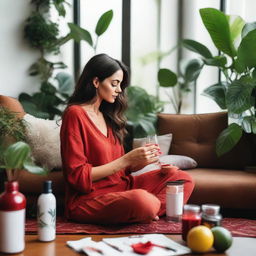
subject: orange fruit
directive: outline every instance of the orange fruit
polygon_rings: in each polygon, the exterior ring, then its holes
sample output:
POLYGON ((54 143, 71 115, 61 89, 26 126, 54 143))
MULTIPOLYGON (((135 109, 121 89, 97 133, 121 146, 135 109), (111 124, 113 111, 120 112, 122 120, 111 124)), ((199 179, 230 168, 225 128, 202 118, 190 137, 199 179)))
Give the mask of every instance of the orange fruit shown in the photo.
POLYGON ((194 227, 190 230, 189 231, 187 237, 187 246, 194 252, 196 252, 201 253, 206 252, 212 247, 214 240, 214 238, 212 232, 208 227, 201 225, 194 227))
POLYGON ((224 252, 226 250, 232 245, 233 239, 230 231, 225 228, 218 226, 217 227, 213 227, 211 230, 213 234, 214 238, 214 242, 213 246, 216 250, 216 251, 220 252, 224 252))

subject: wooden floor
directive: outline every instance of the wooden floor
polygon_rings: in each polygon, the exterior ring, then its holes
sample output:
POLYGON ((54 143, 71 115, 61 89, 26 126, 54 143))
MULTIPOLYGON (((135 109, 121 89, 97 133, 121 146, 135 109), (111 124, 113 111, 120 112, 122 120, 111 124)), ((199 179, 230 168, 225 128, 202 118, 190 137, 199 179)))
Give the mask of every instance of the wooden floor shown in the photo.
MULTIPOLYGON (((39 242, 36 235, 26 235, 26 246, 25 250, 21 253, 17 254, 12 254, 10 255, 25 256, 74 256, 83 255, 74 251, 66 245, 66 241, 72 240, 76 240, 87 237, 89 236, 84 235, 58 235, 55 241, 49 242, 39 242)), ((234 238, 234 241, 232 247, 224 253, 217 253, 214 251, 209 252, 206 254, 200 254, 200 256, 206 255, 207 256, 241 256, 256 256, 256 238, 234 238)), ((105 237, 113 237, 128 236, 129 234, 124 235, 93 235, 91 236, 93 240, 98 241, 105 237)), ((166 235, 170 238, 178 242, 182 242, 180 235, 166 235)), ((6 254, 0 254, 1 256, 8 255, 6 254)), ((195 255, 193 254, 186 254, 189 255, 195 255)))

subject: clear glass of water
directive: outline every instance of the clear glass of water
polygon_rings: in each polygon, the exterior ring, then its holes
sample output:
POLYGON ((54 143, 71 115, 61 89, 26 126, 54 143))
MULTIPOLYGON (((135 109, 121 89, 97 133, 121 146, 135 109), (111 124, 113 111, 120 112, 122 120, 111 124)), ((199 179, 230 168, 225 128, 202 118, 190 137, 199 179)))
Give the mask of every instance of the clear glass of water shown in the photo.
MULTIPOLYGON (((154 135, 147 135, 145 144, 148 145, 153 144, 159 146, 158 139, 156 134, 152 134, 154 135)), ((159 156, 157 156, 158 158, 158 162, 155 163, 160 166, 158 167, 161 168, 161 164, 159 160, 159 156)), ((155 153, 158 154, 158 153, 157 149, 155 153)))

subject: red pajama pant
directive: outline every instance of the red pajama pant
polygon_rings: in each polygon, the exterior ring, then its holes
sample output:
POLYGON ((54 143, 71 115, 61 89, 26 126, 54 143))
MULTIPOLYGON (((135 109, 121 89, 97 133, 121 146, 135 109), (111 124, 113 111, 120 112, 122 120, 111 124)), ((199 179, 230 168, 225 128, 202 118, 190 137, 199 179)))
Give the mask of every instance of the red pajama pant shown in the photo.
POLYGON ((100 195, 92 199, 85 199, 81 198, 78 206, 74 209, 70 215, 71 219, 81 222, 86 223, 135 223, 133 222, 147 223, 154 219, 157 215, 162 217, 165 213, 166 207, 166 194, 165 190, 167 181, 184 180, 184 204, 188 201, 194 187, 194 184, 189 174, 174 167, 164 174, 159 170, 152 171, 138 176, 135 176, 130 190, 116 192, 112 192, 100 195))

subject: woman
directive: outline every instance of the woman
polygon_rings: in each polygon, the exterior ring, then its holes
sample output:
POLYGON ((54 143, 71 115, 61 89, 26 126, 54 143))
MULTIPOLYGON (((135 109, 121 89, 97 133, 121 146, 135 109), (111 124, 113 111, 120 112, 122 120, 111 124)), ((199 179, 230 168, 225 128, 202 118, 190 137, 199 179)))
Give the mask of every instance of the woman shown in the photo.
POLYGON ((148 164, 158 162, 159 147, 153 144, 135 149, 125 154, 122 145, 125 132, 125 120, 123 114, 126 108, 126 101, 125 90, 129 82, 129 75, 125 65, 105 54, 99 54, 90 59, 84 69, 73 94, 69 100, 68 105, 63 116, 61 131, 61 150, 64 175, 66 182, 66 217, 79 222, 90 223, 124 223, 141 222, 146 223, 157 218, 165 213, 165 188, 167 180, 185 179, 185 203, 193 190, 193 185, 190 176, 174 167, 165 173, 158 170, 134 177, 130 173, 139 169, 148 164))

